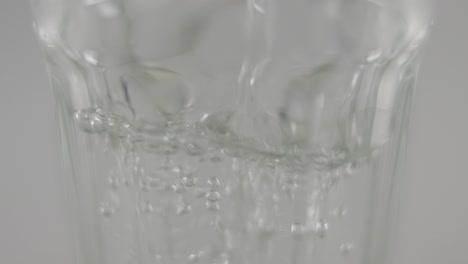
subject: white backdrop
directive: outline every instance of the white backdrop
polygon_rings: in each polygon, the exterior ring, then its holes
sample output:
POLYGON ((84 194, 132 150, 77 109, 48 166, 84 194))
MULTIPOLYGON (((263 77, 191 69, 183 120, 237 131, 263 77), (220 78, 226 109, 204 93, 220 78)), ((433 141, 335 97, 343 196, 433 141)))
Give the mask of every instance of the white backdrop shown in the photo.
MULTIPOLYGON (((406 188, 403 196, 400 264, 468 264, 468 145, 468 88, 468 0, 440 0, 433 36, 426 50, 417 90, 411 126, 406 188)), ((1 82, 0 109, 0 264, 61 264, 69 262, 71 251, 65 232, 67 227, 63 220, 58 181, 59 175, 58 165, 60 161, 57 132, 53 110, 53 102, 40 52, 32 32, 28 0, 0 0, 0 78, 1 82)))

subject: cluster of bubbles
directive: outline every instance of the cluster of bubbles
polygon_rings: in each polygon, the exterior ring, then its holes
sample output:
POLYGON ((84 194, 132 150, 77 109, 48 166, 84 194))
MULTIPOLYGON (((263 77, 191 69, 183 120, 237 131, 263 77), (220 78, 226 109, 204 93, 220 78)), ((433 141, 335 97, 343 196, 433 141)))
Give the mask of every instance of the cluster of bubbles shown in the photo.
POLYGON ((222 125, 215 114, 198 122, 190 123, 185 123, 174 120, 157 124, 139 123, 134 124, 119 116, 109 113, 97 108, 89 108, 76 111, 74 117, 80 129, 88 134, 106 134, 108 138, 122 140, 130 147, 144 151, 154 151, 164 155, 173 155, 184 151, 189 157, 200 157, 199 161, 208 160, 215 163, 222 161, 222 155, 231 158, 241 158, 252 161, 261 161, 267 166, 280 168, 295 173, 305 173, 309 171, 321 171, 337 175, 350 175, 357 166, 357 160, 351 160, 347 149, 336 149, 332 150, 322 149, 306 152, 295 149, 283 149, 275 153, 260 151, 242 142, 250 142, 250 140, 231 133, 224 133, 219 130, 222 125))
MULTIPOLYGON (((279 172, 283 177, 281 189, 288 198, 294 201, 294 193, 302 186, 304 177, 310 177, 311 168, 321 177, 320 189, 325 192, 337 185, 339 181, 351 175, 358 163, 347 161, 346 153, 315 153, 308 156, 309 160, 302 155, 270 155, 232 145, 219 141, 219 136, 209 127, 214 125, 201 122, 190 124, 179 122, 169 122, 164 124, 148 126, 136 126, 124 118, 95 108, 77 110, 74 115, 77 125, 82 131, 90 135, 105 139, 110 148, 122 145, 128 155, 133 155, 133 159, 127 157, 127 165, 132 168, 131 177, 118 177, 114 167, 107 180, 110 191, 117 191, 123 186, 136 187, 141 195, 138 208, 140 213, 151 216, 161 210, 150 197, 156 193, 172 194, 171 203, 177 216, 186 217, 203 207, 217 217, 230 209, 221 207, 227 189, 233 186, 227 186, 225 175, 215 173, 203 176, 193 168, 182 164, 192 163, 194 167, 209 164, 218 168, 225 166, 224 161, 232 165, 232 171, 239 171, 239 164, 249 167, 263 167, 269 170, 279 172), (156 171, 149 172, 148 167, 155 167, 141 162, 140 153, 146 153, 160 161, 156 171), (195 197, 197 201, 201 201, 201 206, 186 197, 195 197)), ((315 222, 306 224, 298 222, 291 223, 289 230, 291 237, 299 240, 310 236, 325 239, 329 230, 329 223, 324 215, 315 222)), ((107 201, 100 203, 99 212, 104 218, 110 218, 118 209, 116 204, 107 201)), ((354 247, 351 243, 344 243, 338 248, 343 257, 349 255, 354 247)), ((341 218, 347 215, 347 209, 342 206, 331 211, 329 215, 341 218)), ((189 262, 198 262, 206 252, 200 251, 188 255, 189 262)), ((273 235, 279 228, 273 226, 268 229, 273 235)))

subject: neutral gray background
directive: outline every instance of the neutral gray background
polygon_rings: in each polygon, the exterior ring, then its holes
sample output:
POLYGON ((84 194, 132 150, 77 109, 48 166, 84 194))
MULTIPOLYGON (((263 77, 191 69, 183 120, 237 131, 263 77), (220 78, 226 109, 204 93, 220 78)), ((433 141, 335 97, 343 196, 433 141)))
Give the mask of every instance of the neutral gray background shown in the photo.
MULTIPOLYGON (((468 145, 468 51, 468 0, 440 0, 432 39, 426 50, 418 85, 411 125, 407 177, 402 214, 401 251, 399 264, 468 264, 468 145)), ((59 193, 59 161, 58 138, 54 115, 53 99, 50 91, 40 52, 32 32, 28 0, 0 0, 0 73, 1 87, 0 102, 0 264, 58 264, 69 263, 71 250, 65 234, 67 228, 62 218, 63 205, 59 193)))

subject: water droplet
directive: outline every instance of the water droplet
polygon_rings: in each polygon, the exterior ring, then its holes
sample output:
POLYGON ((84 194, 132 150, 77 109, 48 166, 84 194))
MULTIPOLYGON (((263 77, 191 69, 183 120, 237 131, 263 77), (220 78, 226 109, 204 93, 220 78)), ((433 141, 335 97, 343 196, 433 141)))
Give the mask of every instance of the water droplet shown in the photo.
POLYGON ((218 202, 217 201, 213 201, 207 200, 205 203, 206 208, 211 211, 218 211, 220 208, 220 206, 218 202))
POLYGON ((341 255, 346 256, 350 254, 353 248, 353 244, 351 243, 345 243, 341 245, 339 249, 341 254, 341 255))
POLYGON ((212 201, 213 202, 219 201, 219 200, 221 197, 220 193, 214 190, 209 190, 211 191, 207 192, 205 197, 208 201, 212 201))
POLYGON ((205 151, 201 146, 196 143, 187 143, 186 146, 185 146, 188 153, 189 154, 193 156, 200 156, 204 154, 205 152, 205 151))
POLYGON ((220 182, 218 178, 214 176, 213 176, 209 178, 207 182, 210 187, 214 189, 219 187, 220 186, 220 182))
POLYGON ((180 215, 184 215, 189 214, 192 210, 192 206, 190 204, 184 203, 182 203, 177 206, 177 214, 180 215))
POLYGON ((327 234, 328 230, 328 223, 323 218, 316 223, 314 230, 318 237, 321 238, 325 238, 327 234))
POLYGON ((114 207, 109 204, 108 202, 105 202, 100 205, 99 210, 100 214, 107 218, 113 215, 115 211, 114 207))

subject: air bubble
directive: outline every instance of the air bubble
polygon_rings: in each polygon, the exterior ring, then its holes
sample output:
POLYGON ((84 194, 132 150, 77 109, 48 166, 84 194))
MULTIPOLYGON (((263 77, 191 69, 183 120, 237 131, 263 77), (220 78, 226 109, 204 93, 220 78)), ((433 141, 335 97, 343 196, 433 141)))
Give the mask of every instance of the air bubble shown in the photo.
POLYGON ((265 14, 268 2, 267 0, 253 0, 251 1, 250 1, 257 12, 264 14, 265 14))
POLYGON ((348 177, 352 175, 357 165, 356 166, 356 162, 351 162, 347 164, 346 164, 344 168, 343 175, 343 176, 348 177))
POLYGON ((272 222, 268 223, 264 220, 266 219, 260 219, 258 225, 257 223, 258 234, 265 238, 266 237, 272 237, 276 232, 277 231, 275 226, 272 222))
POLYGON ((335 208, 335 209, 331 211, 331 215, 339 218, 345 217, 348 213, 348 209, 346 207, 342 206, 341 206, 337 208, 335 208))
POLYGON ((213 263, 214 264, 230 264, 229 257, 228 258, 227 254, 224 253, 222 254, 218 257, 217 258, 213 263))
POLYGON ((205 188, 199 188, 201 187, 197 188, 193 191, 195 196, 198 198, 203 198, 205 197, 207 192, 205 188))
POLYGON ((118 178, 114 176, 111 176, 108 178, 108 182, 111 188, 115 190, 119 188, 120 183, 118 178))
POLYGON ((221 135, 225 135, 229 133, 229 122, 232 118, 233 114, 232 112, 220 112, 222 113, 217 113, 212 115, 208 114, 204 115, 200 121, 205 126, 211 131, 217 134, 221 135))
POLYGON ((232 171, 235 172, 239 172, 241 169, 241 167, 239 159, 235 158, 233 159, 232 160, 232 171))
POLYGON ((325 238, 327 234, 328 230, 328 223, 323 218, 316 223, 314 230, 316 234, 319 238, 325 238))
POLYGON ((213 188, 218 188, 220 186, 220 182, 218 178, 214 176, 213 176, 209 178, 207 182, 210 187, 213 188))
POLYGON ((185 146, 188 153, 189 154, 192 156, 202 156, 205 152, 205 151, 201 146, 196 143, 187 143, 186 146, 185 146))
POLYGON ((182 184, 183 184, 187 187, 192 187, 196 185, 197 179, 197 178, 192 175, 187 175, 182 178, 182 184))
POLYGON ((99 211, 101 215, 108 218, 109 217, 113 215, 115 211, 115 208, 107 202, 103 202, 99 208, 99 211))
POLYGON ((106 116, 103 121, 104 125, 111 136, 118 138, 125 138, 130 136, 132 132, 130 124, 129 124, 122 119, 110 116, 106 116))
POLYGON ((194 263, 198 262, 199 261, 201 256, 200 252, 196 252, 198 253, 190 254, 188 258, 189 262, 194 263))
POLYGON ((373 63, 380 59, 382 56, 382 51, 380 50, 376 50, 369 52, 369 53, 366 59, 368 63, 373 63))
POLYGON ((95 109, 87 109, 83 110, 80 110, 76 112, 75 111, 74 118, 78 123, 78 127, 83 131, 87 133, 100 133, 104 131, 105 129, 103 121, 101 116, 97 113, 95 109))
POLYGON ((339 249, 341 254, 341 255, 346 256, 350 254, 353 248, 353 244, 349 243, 345 243, 341 245, 339 249))
POLYGON ((146 214, 150 214, 153 213, 154 209, 152 204, 148 201, 144 202, 141 206, 141 211, 146 214))
POLYGON ((189 257, 189 261, 192 262, 198 262, 200 259, 201 258, 201 254, 199 253, 195 254, 191 254, 189 257))
POLYGON ((177 183, 176 184, 172 184, 171 187, 172 190, 177 193, 182 193, 184 190, 183 186, 181 184, 177 183))
POLYGON ((43 43, 45 45, 48 47, 53 48, 56 46, 57 38, 57 32, 50 30, 45 29, 37 26, 37 23, 36 25, 37 35, 43 43))
POLYGON ((100 3, 104 1, 107 1, 105 0, 83 0, 83 4, 86 6, 92 6, 100 3))
POLYGON ((293 199, 295 191, 299 188, 299 184, 298 184, 297 180, 291 177, 288 177, 284 182, 282 185, 282 188, 283 190, 286 194, 289 199, 293 199))
POLYGON ((127 176, 126 178, 125 176, 124 182, 126 186, 126 187, 130 187, 133 186, 134 182, 134 178, 131 176, 127 176))
POLYGON ((191 213, 192 209, 192 207, 191 205, 186 203, 182 203, 177 206, 177 213, 179 216, 184 215, 191 213))
POLYGON ((220 207, 219 203, 217 201, 213 201, 207 200, 205 203, 206 208, 211 211, 219 211, 220 207))
POLYGON ((175 166, 171 169, 172 173, 180 175, 184 175, 188 174, 188 168, 184 167, 186 166, 180 165, 176 165, 178 166, 175 166))
POLYGON ((90 124, 92 127, 94 132, 96 133, 100 133, 104 131, 105 129, 104 123, 102 117, 99 113, 95 112, 96 113, 91 113, 89 117, 90 124))
POLYGON ((298 236, 303 235, 306 231, 306 229, 304 225, 300 223, 295 223, 291 225, 291 229, 290 230, 292 235, 294 236, 298 236))
POLYGON ((153 186, 152 185, 152 179, 148 177, 143 177, 145 178, 140 179, 140 189, 143 191, 149 191, 151 190, 153 186))
POLYGON ((214 190, 211 190, 207 193, 206 194, 205 198, 209 201, 215 202, 220 200, 218 199, 222 198, 221 197, 220 193, 214 190))
POLYGON ((96 8, 97 10, 101 16, 110 18, 115 17, 120 15, 122 11, 120 7, 116 1, 114 0, 84 0, 84 4, 89 7, 96 8))
POLYGON ((86 62, 94 66, 97 66, 98 64, 97 53, 95 51, 89 50, 87 50, 83 52, 83 57, 86 62))
POLYGON ((111 112, 116 120, 116 121, 121 122, 125 121, 126 122, 131 121, 135 119, 135 115, 134 111, 130 105, 128 103, 124 102, 116 101, 118 102, 113 102, 111 106, 111 112))
POLYGON ((214 163, 220 163, 222 161, 222 157, 218 154, 213 154, 215 155, 210 156, 209 160, 214 163))
POLYGON ((174 155, 178 153, 179 147, 176 142, 168 142, 170 143, 165 143, 162 147, 162 151, 160 152, 166 156, 169 156, 174 155))
POLYGON ((129 136, 130 134, 131 136, 131 128, 130 124, 123 122, 120 123, 119 122, 113 131, 111 131, 111 133, 120 138, 124 138, 129 136))

